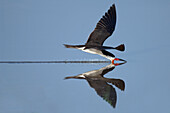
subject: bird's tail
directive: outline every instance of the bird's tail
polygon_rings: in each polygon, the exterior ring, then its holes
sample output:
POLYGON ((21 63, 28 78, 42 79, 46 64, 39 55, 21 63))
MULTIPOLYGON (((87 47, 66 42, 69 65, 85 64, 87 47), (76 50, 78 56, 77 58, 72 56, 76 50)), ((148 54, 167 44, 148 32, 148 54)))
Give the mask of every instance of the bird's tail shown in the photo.
POLYGON ((74 76, 67 76, 69 77, 65 77, 64 79, 68 79, 77 78, 74 76))
POLYGON ((85 79, 85 77, 81 74, 80 74, 76 76, 70 76, 63 78, 66 79, 85 79))
POLYGON ((77 48, 73 45, 72 45, 62 44, 67 48, 77 48))
POLYGON ((115 49, 120 51, 124 51, 125 49, 125 48, 124 44, 122 44, 114 48, 115 49))
POLYGON ((62 44, 67 48, 73 48, 77 49, 83 47, 85 45, 72 45, 62 44))

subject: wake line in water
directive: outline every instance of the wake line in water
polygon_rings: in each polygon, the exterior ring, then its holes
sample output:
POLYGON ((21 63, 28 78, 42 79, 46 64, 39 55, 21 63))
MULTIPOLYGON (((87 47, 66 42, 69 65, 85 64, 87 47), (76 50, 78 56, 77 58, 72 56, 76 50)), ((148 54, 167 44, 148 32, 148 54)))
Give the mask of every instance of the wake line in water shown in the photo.
POLYGON ((0 63, 9 64, 19 64, 32 63, 110 63, 110 61, 99 61, 101 60, 96 61, 92 61, 88 60, 90 61, 0 61, 0 63))

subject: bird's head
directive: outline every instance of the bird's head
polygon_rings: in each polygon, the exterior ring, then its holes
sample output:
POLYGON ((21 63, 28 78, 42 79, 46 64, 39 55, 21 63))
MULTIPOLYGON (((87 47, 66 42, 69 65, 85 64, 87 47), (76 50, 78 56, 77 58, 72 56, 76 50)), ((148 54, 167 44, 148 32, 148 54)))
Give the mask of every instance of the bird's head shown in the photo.
POLYGON ((123 61, 123 64, 127 62, 127 61, 119 58, 115 58, 112 60, 112 64, 114 64, 114 65, 119 65, 122 64, 122 62, 121 61, 123 61), (115 63, 115 61, 119 61, 115 63), (120 61, 120 62, 119 62, 120 61))

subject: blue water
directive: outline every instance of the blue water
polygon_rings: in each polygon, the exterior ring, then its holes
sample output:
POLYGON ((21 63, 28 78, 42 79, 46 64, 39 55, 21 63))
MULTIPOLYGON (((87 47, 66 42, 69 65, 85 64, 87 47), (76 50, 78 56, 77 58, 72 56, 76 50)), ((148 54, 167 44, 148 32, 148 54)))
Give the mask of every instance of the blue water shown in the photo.
MULTIPOLYGON (((97 70, 108 65, 108 63, 98 64, 13 64, 0 64, 0 113, 66 113, 70 112, 79 113, 101 113, 105 112, 110 113, 114 112, 121 113, 151 113, 170 112, 169 108, 170 94, 169 84, 170 76, 170 62, 169 60, 170 56, 169 45, 170 40, 169 36, 170 22, 169 9, 170 1, 167 0, 159 1, 152 0, 148 1, 147 0, 139 1, 130 0, 130 1, 115 1, 118 18, 115 33, 103 44, 115 46, 124 43, 126 47, 126 52, 110 51, 117 57, 127 60, 126 64, 118 66, 112 71, 106 74, 105 77, 110 78, 115 78, 124 80, 125 84, 125 91, 120 90, 114 86, 117 93, 117 101, 115 109, 99 96, 98 96, 93 88, 91 88, 86 80, 63 80, 67 76, 74 76, 88 71, 97 70)), ((113 2, 111 1, 99 1, 95 0, 91 1, 68 1, 64 0, 50 1, 17 1, 8 0, 4 1, 0 1, 0 15, 2 15, 0 19, 0 61, 23 61, 27 60, 36 61, 41 61, 74 60, 107 60, 99 56, 86 53, 77 50, 64 48, 63 44, 81 44, 85 43, 90 33, 94 28, 97 22, 100 18, 109 8, 113 2)))

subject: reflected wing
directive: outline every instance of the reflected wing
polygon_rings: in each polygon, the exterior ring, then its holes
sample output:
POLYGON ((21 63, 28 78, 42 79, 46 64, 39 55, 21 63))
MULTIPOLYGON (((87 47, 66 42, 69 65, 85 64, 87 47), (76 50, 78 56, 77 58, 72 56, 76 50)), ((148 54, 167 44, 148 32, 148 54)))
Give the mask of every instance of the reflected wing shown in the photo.
POLYGON ((114 88, 110 85, 103 81, 99 80, 93 80, 90 78, 88 78, 86 79, 91 87, 94 88, 98 95, 104 99, 106 101, 113 107, 115 108, 117 99, 117 95, 115 89, 116 88, 114 88))
POLYGON ((101 79, 107 82, 111 83, 121 90, 124 91, 125 87, 125 82, 124 81, 120 79, 107 78, 103 78, 101 79))
POLYGON ((103 16, 97 24, 95 29, 94 30, 90 35, 88 40, 86 44, 86 47, 95 46, 99 46, 103 45, 104 41, 110 36, 111 36, 115 28, 116 22, 116 11, 114 3, 110 8, 106 14, 105 12, 105 16, 103 16))
POLYGON ((114 68, 115 70, 115 65, 111 64, 107 65, 107 66, 100 69, 97 71, 101 71, 100 76, 102 76, 102 77, 107 73, 113 70, 114 68))

